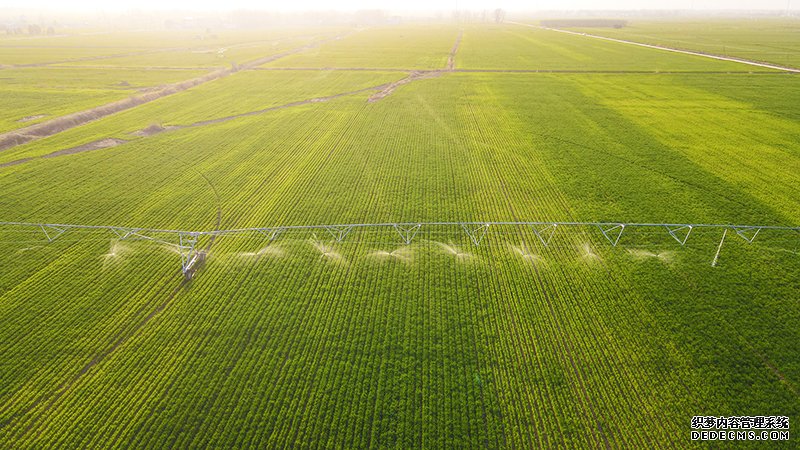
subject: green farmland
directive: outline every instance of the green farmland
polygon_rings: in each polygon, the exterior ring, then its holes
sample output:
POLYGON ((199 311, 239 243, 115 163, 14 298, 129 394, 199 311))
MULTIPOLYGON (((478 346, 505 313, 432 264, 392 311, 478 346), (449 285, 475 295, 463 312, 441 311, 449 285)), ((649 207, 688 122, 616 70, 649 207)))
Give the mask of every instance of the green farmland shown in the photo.
POLYGON ((695 50, 714 54, 785 65, 796 68, 800 67, 800 49, 797 45, 800 23, 796 20, 775 18, 763 20, 742 19, 684 20, 636 21, 620 29, 585 28, 580 30, 589 33, 682 49, 695 50))
MULTIPOLYGON (((450 24, 222 33, 215 38, 238 53, 215 59, 186 49, 208 46, 180 33, 119 33, 39 39, 30 53, 18 41, 0 40, 0 134, 26 137, 30 127, 159 88, 162 94, 132 107, 6 145, 0 152, 0 222, 120 227, 113 230, 0 224, 0 448, 689 448, 692 416, 786 416, 800 421, 800 230, 800 185, 800 74, 640 47, 513 24, 450 24), (199 235, 194 254, 200 258, 185 277, 177 233, 149 234, 145 229, 206 232, 266 227, 271 231, 199 235), (565 223, 727 224, 691 229, 684 245, 663 226, 611 230, 565 223), (410 240, 390 226, 335 230, 274 227, 400 223, 463 223, 420 226, 410 240), (168 86, 214 72, 220 75, 179 91, 168 86), (551 233, 518 222, 564 223, 551 233)), ((741 24, 751 42, 775 42, 775 34, 741 24)))

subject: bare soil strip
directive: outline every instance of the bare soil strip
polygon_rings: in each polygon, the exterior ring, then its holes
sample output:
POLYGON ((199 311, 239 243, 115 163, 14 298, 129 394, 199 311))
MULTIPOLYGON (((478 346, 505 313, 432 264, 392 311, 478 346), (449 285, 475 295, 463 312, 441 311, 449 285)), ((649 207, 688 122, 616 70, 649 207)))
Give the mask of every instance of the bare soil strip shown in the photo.
POLYGON ((136 131, 129 134, 134 136, 143 137, 151 136, 168 130, 182 128, 178 126, 169 126, 165 127, 159 124, 153 124, 141 130, 136 131))
POLYGON ((405 78, 387 85, 380 91, 369 97, 368 102, 372 103, 381 100, 392 93, 398 87, 417 80, 437 77, 441 75, 441 71, 413 71, 405 78))
POLYGON ((25 158, 8 162, 4 163, 0 163, 0 168, 1 168, 18 165, 38 158, 30 157, 29 158, 25 158))
POLYGON ((463 30, 460 30, 455 42, 454 46, 451 51, 449 55, 446 69, 449 71, 453 71, 455 68, 455 58, 459 48, 463 35, 463 30))
POLYGON ((210 73, 203 76, 170 85, 157 90, 141 94, 86 110, 60 117, 37 124, 9 132, 0 134, 0 151, 9 149, 22 144, 44 137, 51 136, 74 127, 88 123, 118 112, 158 99, 225 76, 231 73, 231 69, 222 69, 210 73))
POLYGON ((754 66, 795 73, 800 73, 800 69, 768 63, 727 56, 718 55, 696 51, 686 50, 626 40, 560 29, 533 25, 516 22, 508 22, 513 24, 546 30, 608 41, 625 44, 689 55, 704 57, 717 60, 739 63, 754 66))
POLYGON ((117 146, 126 143, 127 141, 121 139, 111 138, 107 138, 70 148, 58 151, 42 156, 42 158, 51 158, 66 155, 108 148, 117 146))
MULTIPOLYGON (((129 134, 140 137, 147 137, 167 131, 208 125, 220 123, 243 117, 258 115, 272 111, 298 106, 329 101, 333 99, 365 92, 385 89, 392 83, 388 83, 351 91, 345 92, 323 97, 312 98, 230 116, 207 120, 184 125, 163 126, 159 124, 155 124, 129 134)), ((130 142, 126 140, 114 138, 107 138, 74 147, 61 150, 38 157, 31 157, 0 163, 0 168, 18 165, 37 159, 47 159, 67 155, 115 147, 130 142)))
POLYGON ((323 39, 294 49, 251 61, 236 68, 219 69, 199 77, 172 84, 125 99, 103 105, 87 110, 67 115, 9 132, 0 134, 0 152, 39 138, 50 136, 69 129, 100 119, 109 115, 141 105, 188 89, 195 86, 230 75, 240 70, 247 70, 272 61, 319 46, 340 36, 330 38, 323 39))
POLYGON ((30 157, 3 163, 0 163, 0 168, 13 166, 37 159, 47 159, 67 155, 114 147, 129 142, 125 140, 113 138, 106 138, 74 147, 61 150, 37 157, 30 157))
POLYGON ((22 122, 20 123, 28 122, 42 118, 47 117, 47 115, 45 114, 39 114, 35 115, 27 116, 17 120, 17 122, 22 122))

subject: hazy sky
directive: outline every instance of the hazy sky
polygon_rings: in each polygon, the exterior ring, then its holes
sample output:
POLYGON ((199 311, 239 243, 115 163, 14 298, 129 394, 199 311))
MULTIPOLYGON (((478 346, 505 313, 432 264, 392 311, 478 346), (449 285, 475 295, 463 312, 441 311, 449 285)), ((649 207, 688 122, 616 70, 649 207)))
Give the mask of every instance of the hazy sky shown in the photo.
POLYGON ((584 9, 765 9, 785 10, 789 7, 794 10, 800 7, 800 0, 620 0, 402 0, 398 1, 354 0, 343 1, 299 0, 266 1, 261 0, 72 0, 0 0, 0 10, 4 7, 70 10, 189 9, 199 10, 254 9, 279 10, 329 10, 334 9, 347 10, 370 9, 403 10, 442 10, 463 9, 493 9, 499 7, 509 10, 561 10, 584 9))

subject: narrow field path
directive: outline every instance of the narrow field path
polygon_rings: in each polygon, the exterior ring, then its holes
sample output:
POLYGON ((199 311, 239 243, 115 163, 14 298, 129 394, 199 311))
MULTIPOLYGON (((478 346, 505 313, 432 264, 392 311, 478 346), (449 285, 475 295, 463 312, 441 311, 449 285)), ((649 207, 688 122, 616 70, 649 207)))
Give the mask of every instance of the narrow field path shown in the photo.
POLYGON ((660 50, 683 54, 708 58, 718 60, 739 63, 759 67, 795 73, 800 73, 800 69, 768 63, 733 57, 717 55, 696 51, 686 50, 626 40, 585 33, 545 27, 517 22, 507 22, 513 24, 545 30, 586 37, 619 43, 660 50))
POLYGON ((112 114, 144 104, 235 73, 241 70, 248 70, 275 60, 320 46, 324 43, 342 37, 342 35, 323 39, 292 49, 272 55, 256 59, 235 68, 218 69, 199 77, 167 85, 159 89, 82 111, 62 116, 30 126, 0 134, 0 152, 37 139, 54 135, 64 131, 102 118, 112 114))
POLYGON ((451 51, 448 58, 447 67, 447 71, 453 71, 455 68, 455 58, 460 46, 461 41, 463 36, 463 30, 460 30, 455 42, 454 46, 451 51))
POLYGON ((368 102, 372 103, 381 100, 392 93, 398 87, 412 82, 417 80, 436 77, 441 75, 442 71, 413 71, 406 77, 395 82, 384 85, 380 91, 369 97, 368 102))
MULTIPOLYGON (((132 135, 140 137, 147 137, 167 131, 217 124, 244 117, 259 115, 273 111, 310 104, 320 103, 339 98, 371 91, 385 92, 384 96, 391 92, 386 90, 408 82, 408 77, 393 83, 386 83, 356 90, 338 93, 327 96, 311 98, 238 114, 196 122, 186 125, 172 125, 167 127, 153 126, 131 133, 132 135)), ((13 166, 39 159, 48 159, 68 155, 110 148, 125 144, 132 141, 115 138, 105 138, 71 148, 63 149, 39 156, 23 158, 6 162, 0 164, 0 168, 13 166)))

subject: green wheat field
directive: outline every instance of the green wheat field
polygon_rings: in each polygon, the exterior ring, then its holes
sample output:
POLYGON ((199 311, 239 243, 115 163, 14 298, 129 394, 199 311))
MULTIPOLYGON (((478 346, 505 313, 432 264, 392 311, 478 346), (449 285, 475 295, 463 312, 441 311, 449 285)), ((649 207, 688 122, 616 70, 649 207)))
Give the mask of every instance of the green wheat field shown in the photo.
MULTIPOLYGON (((733 229, 695 228, 683 246, 663 228, 626 230, 615 247, 597 227, 557 227, 547 246, 528 225, 490 226, 478 244, 460 227, 423 226, 408 245, 391 229, 354 229, 341 240, 320 230, 295 230, 271 236, 252 232, 199 238, 202 257, 189 277, 182 274, 180 249, 169 242, 124 238, 104 229, 47 229, 0 225, 0 448, 686 448, 694 415, 779 415, 800 418, 800 231, 763 229, 751 243, 733 229)), ((800 68, 800 22, 639 22, 622 29, 580 29, 569 35, 523 23, 223 31, 201 41, 188 31, 69 35, 25 41, 0 39, 0 221, 202 231, 327 224, 462 222, 591 222, 800 226, 800 73, 595 39, 591 34, 800 68), (111 103, 148 97, 138 105, 52 129, 49 123, 111 103), (214 74, 185 90, 173 85, 214 74)))

